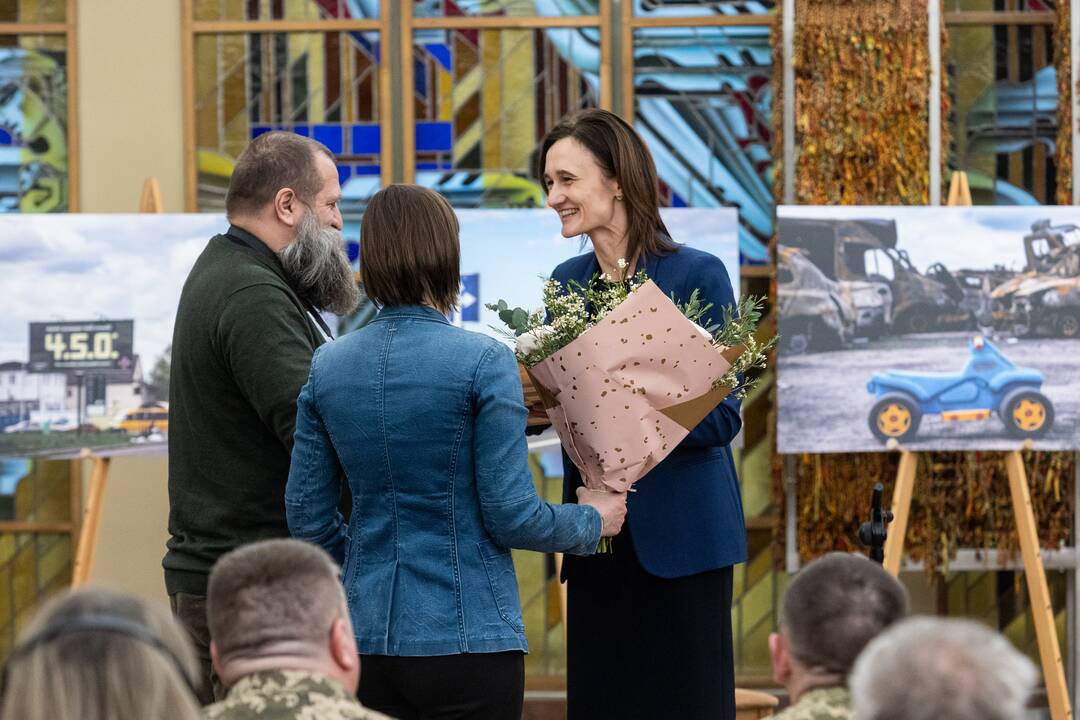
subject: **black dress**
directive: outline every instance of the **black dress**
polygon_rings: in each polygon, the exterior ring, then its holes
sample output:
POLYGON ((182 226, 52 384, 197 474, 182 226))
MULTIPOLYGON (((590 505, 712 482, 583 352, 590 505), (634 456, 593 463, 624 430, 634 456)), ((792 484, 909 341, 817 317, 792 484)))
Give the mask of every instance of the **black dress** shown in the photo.
POLYGON ((606 718, 678 718, 682 720, 731 720, 735 717, 731 614, 733 570, 731 566, 679 578, 667 579, 648 574, 637 561, 628 524, 615 540, 613 553, 565 559, 568 596, 567 641, 568 656, 567 677, 568 720, 602 720, 606 718))

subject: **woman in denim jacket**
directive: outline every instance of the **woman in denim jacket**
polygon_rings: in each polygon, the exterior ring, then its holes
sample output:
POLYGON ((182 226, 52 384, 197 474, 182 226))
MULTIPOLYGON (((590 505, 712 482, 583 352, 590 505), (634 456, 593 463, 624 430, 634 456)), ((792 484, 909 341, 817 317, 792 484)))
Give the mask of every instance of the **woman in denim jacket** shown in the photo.
POLYGON ((366 292, 384 308, 371 324, 317 350, 299 399, 292 463, 284 500, 291 534, 322 546, 343 565, 343 580, 363 665, 359 695, 364 705, 398 718, 453 717, 521 719, 526 638, 510 547, 586 555, 594 552, 601 536, 617 534, 625 514, 625 495, 582 490, 577 505, 555 505, 539 500, 527 464, 526 411, 514 353, 496 340, 452 326, 444 317, 456 303, 459 285, 458 223, 452 209, 440 195, 419 186, 392 185, 373 196, 362 219, 361 263, 366 292), (352 495, 352 515, 347 523, 338 511, 341 467, 352 495))

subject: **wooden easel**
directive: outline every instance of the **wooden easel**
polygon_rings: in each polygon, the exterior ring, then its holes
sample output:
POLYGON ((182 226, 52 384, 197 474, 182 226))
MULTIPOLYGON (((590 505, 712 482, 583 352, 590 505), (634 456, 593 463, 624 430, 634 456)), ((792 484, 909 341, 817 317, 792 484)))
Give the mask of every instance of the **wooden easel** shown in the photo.
MULTIPOLYGON (((1007 453, 1006 462, 1012 506, 1020 542, 1024 571, 1036 633, 1042 669, 1052 720, 1071 720, 1072 713, 1044 565, 1041 555, 1027 477, 1020 451, 1016 450, 1007 453)), ((909 517, 918 455, 902 449, 892 504, 893 520, 889 529, 884 550, 884 568, 894 576, 899 573, 902 560, 904 540, 909 517)), ((952 174, 948 199, 948 206, 971 206, 972 202, 966 174, 958 171, 952 174)), ((1031 443, 1029 439, 1024 445, 1030 449, 1031 443)))
MULTIPOLYGON (((79 458, 71 460, 71 507, 73 530, 74 555, 71 586, 75 588, 87 584, 92 571, 96 552, 103 501, 111 458, 95 456, 89 448, 83 448, 79 458), (86 505, 82 507, 82 462, 87 459, 93 459, 93 467, 86 505)), ((162 213, 163 209, 159 182, 152 176, 144 182, 138 205, 138 213, 162 213)))

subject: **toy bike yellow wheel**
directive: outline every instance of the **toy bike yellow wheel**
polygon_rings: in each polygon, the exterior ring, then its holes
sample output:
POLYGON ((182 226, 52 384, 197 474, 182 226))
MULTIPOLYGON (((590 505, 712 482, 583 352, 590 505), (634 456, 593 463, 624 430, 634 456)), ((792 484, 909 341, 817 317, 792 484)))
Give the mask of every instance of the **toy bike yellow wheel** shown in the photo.
POLYGON ((921 413, 915 400, 907 395, 897 393, 884 396, 876 402, 871 411, 868 418, 871 431, 878 439, 884 442, 891 438, 900 441, 907 440, 916 434, 921 418, 921 413))
POLYGON ((1036 431, 1042 427, 1046 419, 1046 408, 1040 401, 1024 398, 1017 403, 1013 409, 1012 419, 1017 427, 1027 432, 1036 431))
POLYGON ((895 438, 903 435, 911 426, 911 414, 908 408, 902 404, 892 403, 879 411, 876 422, 878 427, 885 436, 895 438))
POLYGON ((1019 438, 1034 438, 1041 437, 1052 427, 1054 420, 1054 409, 1049 399, 1041 393, 1028 388, 1011 391, 1002 401, 999 412, 1001 419, 1010 435, 1019 438))

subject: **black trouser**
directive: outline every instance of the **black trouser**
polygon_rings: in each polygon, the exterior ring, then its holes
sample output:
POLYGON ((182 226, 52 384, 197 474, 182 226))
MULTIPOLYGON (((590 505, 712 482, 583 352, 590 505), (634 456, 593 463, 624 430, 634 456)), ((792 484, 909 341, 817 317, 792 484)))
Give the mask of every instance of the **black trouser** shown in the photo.
POLYGON ((574 720, 678 718, 682 720, 732 720, 735 716, 731 618, 732 566, 679 578, 665 579, 650 574, 641 567, 626 526, 622 533, 615 538, 613 553, 573 559, 568 565, 567 671, 568 719, 574 720))
POLYGON ((421 657, 362 655, 359 699, 364 706, 402 720, 449 720, 459 718, 482 720, 521 720, 523 708, 524 680, 524 655, 520 651, 421 657))
POLYGON ((194 645, 201 668, 201 676, 193 679, 199 690, 198 701, 205 706, 224 698, 225 692, 216 673, 213 669, 210 652, 210 636, 206 613, 206 597, 184 593, 170 594, 170 606, 174 616, 187 632, 194 645))

